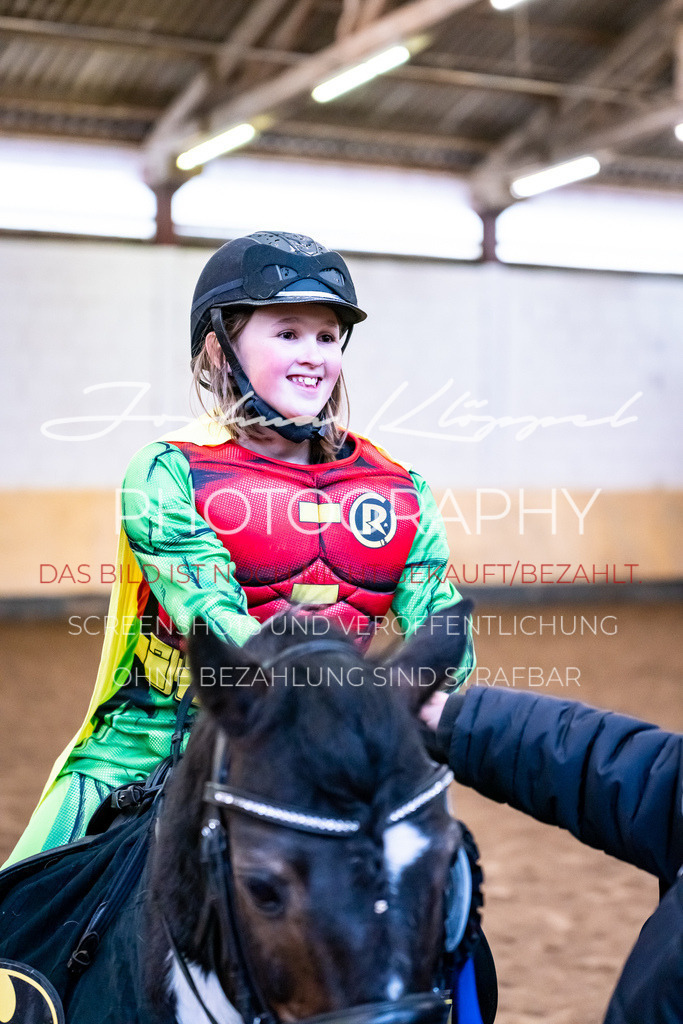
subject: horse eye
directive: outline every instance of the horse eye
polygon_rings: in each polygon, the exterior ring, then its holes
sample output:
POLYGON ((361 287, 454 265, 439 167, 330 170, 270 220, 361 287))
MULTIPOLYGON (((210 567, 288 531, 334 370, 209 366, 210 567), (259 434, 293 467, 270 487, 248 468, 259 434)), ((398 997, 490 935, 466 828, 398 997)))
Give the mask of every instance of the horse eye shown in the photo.
POLYGON ((277 916, 285 910, 286 894, 284 885, 271 878, 260 876, 250 876, 246 881, 246 887, 253 902, 261 913, 271 916, 277 916))

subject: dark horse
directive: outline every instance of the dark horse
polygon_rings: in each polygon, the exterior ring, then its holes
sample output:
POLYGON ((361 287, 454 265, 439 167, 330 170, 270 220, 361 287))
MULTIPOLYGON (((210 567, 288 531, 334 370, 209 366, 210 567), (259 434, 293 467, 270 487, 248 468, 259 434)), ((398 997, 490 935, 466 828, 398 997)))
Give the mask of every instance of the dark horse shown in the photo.
MULTIPOLYGON (((388 663, 364 660, 349 640, 335 633, 313 640, 305 625, 317 620, 286 616, 273 620, 243 648, 228 646, 195 624, 189 655, 194 684, 204 710, 193 729, 185 755, 169 781, 154 828, 145 825, 151 851, 135 885, 114 918, 105 899, 106 927, 99 928, 96 953, 85 971, 56 971, 53 980, 63 999, 69 1024, 123 1024, 288 1021, 332 1013, 334 1020, 444 1024, 444 1001, 433 994, 439 986, 444 926, 444 894, 461 835, 444 802, 450 774, 434 765, 425 752, 417 720, 418 710, 462 658, 469 605, 460 604, 428 620, 388 663)), ((8 936, 21 933, 21 901, 0 886, 3 913, 0 935, 0 955, 22 959, 51 977, 44 958, 19 957, 8 936)), ((43 929, 53 935, 75 924, 52 919, 52 898, 43 911, 43 929)), ((106 835, 74 844, 94 859, 106 835)), ((38 877, 49 878, 50 865, 69 861, 62 847, 49 861, 38 877)))

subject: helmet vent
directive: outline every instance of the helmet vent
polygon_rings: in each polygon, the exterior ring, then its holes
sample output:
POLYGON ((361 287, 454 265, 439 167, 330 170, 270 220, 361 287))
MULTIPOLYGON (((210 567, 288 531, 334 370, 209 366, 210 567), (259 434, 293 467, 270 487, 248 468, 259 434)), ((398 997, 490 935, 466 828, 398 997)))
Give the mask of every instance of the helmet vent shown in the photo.
POLYGON ((343 286, 345 283, 345 279, 342 273, 338 269, 330 268, 319 272, 319 277, 333 285, 343 286))
POLYGON ((271 264, 263 268, 262 273, 263 279, 269 282, 275 282, 284 281, 298 277, 297 271, 293 268, 276 264, 271 264))

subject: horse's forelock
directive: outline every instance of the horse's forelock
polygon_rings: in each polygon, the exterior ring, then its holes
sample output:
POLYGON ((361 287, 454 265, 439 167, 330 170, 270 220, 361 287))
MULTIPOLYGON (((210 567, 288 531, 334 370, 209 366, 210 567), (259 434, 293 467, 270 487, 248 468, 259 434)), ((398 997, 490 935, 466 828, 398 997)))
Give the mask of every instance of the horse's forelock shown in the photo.
POLYGON ((241 786, 272 796, 279 792, 286 801, 310 804, 321 796, 342 811, 361 813, 361 805, 382 805, 385 780, 402 775, 413 780, 426 759, 404 695, 387 683, 381 665, 364 658, 348 633, 329 620, 294 609, 271 619, 244 646, 246 661, 263 667, 257 671, 264 684, 260 699, 252 703, 243 736, 231 736, 241 786))
POLYGON ((305 663, 293 657, 274 677, 267 700, 262 702, 253 732, 264 767, 272 760, 275 766, 273 774, 281 785, 283 767, 291 763, 293 779, 327 797, 339 807, 370 804, 373 798, 381 798, 383 781, 403 763, 409 734, 416 732, 404 703, 390 688, 376 685, 373 679, 373 664, 364 660, 352 646, 347 655, 307 655, 305 663))

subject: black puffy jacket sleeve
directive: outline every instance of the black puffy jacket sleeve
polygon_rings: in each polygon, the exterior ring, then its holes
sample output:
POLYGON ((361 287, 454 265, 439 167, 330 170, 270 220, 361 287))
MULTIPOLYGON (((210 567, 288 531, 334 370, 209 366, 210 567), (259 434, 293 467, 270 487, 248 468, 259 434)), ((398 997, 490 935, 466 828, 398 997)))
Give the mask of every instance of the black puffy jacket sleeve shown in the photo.
POLYGON ((436 751, 453 769, 457 780, 494 800, 507 803, 541 821, 567 829, 581 841, 658 876, 665 888, 673 884, 683 859, 683 737, 629 717, 572 701, 517 691, 478 687, 450 697, 445 705, 437 731, 436 751))

